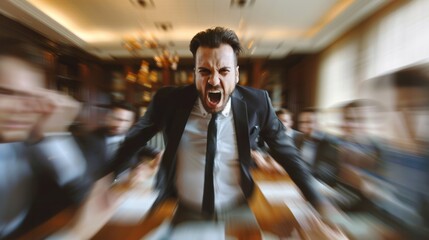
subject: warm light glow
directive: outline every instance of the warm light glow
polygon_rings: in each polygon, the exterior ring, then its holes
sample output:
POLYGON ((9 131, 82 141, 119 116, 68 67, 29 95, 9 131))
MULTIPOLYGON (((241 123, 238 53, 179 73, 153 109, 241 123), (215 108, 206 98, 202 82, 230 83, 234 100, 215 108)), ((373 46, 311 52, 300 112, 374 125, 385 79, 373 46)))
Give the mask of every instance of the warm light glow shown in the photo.
POLYGON ((247 49, 251 49, 252 48, 254 44, 254 40, 253 40, 249 41, 249 43, 247 45, 247 49))
POLYGON ((80 38, 86 41, 85 34, 82 33, 85 31, 78 26, 76 25, 74 20, 69 18, 61 12, 57 11, 57 9, 53 8, 52 8, 50 4, 44 1, 32 0, 26 0, 30 3, 52 19, 61 25, 80 38))
POLYGON ((317 24, 308 30, 305 34, 306 37, 310 38, 314 36, 319 32, 327 25, 352 4, 355 0, 341 0, 343 1, 338 1, 338 3, 332 8, 330 10, 317 24))
POLYGON ((171 68, 172 70, 176 70, 179 61, 179 57, 177 53, 171 54, 169 50, 165 48, 164 48, 158 53, 160 54, 155 55, 154 58, 155 61, 157 66, 161 68, 171 68))

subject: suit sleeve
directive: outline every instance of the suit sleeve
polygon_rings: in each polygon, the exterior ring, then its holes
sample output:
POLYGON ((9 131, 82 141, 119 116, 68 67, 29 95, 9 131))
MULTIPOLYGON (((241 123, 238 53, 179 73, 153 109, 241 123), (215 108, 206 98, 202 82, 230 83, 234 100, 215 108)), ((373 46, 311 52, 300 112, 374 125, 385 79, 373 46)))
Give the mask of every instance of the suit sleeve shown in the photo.
POLYGON ((298 186, 305 197, 313 206, 317 207, 324 199, 320 193, 314 188, 314 179, 310 172, 302 160, 296 147, 288 141, 285 132, 284 126, 276 116, 267 93, 265 91, 265 106, 266 112, 264 121, 262 125, 261 136, 268 145, 272 156, 287 172, 296 185, 298 186))

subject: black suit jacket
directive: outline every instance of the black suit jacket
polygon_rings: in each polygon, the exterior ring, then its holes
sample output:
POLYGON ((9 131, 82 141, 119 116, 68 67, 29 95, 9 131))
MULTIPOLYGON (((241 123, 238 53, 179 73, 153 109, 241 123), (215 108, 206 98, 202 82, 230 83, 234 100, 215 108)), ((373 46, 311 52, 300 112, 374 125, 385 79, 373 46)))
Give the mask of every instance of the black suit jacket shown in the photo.
MULTIPOLYGON (((94 181, 102 177, 107 174, 110 170, 110 165, 109 160, 107 154, 107 147, 106 143, 108 136, 106 128, 102 127, 87 134, 84 134, 79 136, 75 136, 76 142, 77 142, 87 161, 87 173, 94 181)), ((137 153, 132 156, 124 167, 125 168, 136 166, 140 161, 141 157, 145 156, 154 157, 160 151, 154 147, 148 146, 144 147, 139 149, 137 153)), ((117 169, 117 172, 124 169, 120 168, 122 169, 117 169)))
MULTIPOLYGON (((273 157, 285 168, 292 179, 300 188, 306 198, 312 203, 316 203, 320 200, 320 196, 313 188, 312 184, 313 178, 302 162, 296 148, 286 140, 286 136, 283 125, 276 116, 270 102, 267 92, 247 87, 237 86, 231 97, 232 109, 237 140, 241 177, 241 186, 245 196, 249 197, 252 192, 254 184, 250 172, 251 162, 250 149, 256 148, 258 136, 262 137, 272 151, 273 157)), ((190 85, 183 87, 167 87, 159 90, 151 102, 145 115, 133 126, 119 150, 112 166, 112 171, 127 163, 135 151, 146 144, 150 138, 160 131, 164 133, 165 149, 158 173, 160 190, 160 194, 156 202, 157 203, 169 197, 176 196, 175 180, 176 160, 176 152, 187 121, 198 95, 195 85, 190 85)))

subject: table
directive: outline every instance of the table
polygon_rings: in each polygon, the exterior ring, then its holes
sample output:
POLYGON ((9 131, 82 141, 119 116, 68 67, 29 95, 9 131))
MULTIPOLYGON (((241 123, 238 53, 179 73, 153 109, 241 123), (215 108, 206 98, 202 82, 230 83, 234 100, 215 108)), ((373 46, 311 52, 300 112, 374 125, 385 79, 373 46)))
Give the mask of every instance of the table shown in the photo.
MULTIPOLYGON (((259 224, 260 229, 226 229, 227 236, 233 236, 237 239, 255 240, 262 239, 262 233, 267 233, 281 237, 290 237, 293 233, 303 237, 303 230, 294 217, 287 205, 282 202, 273 203, 267 200, 267 196, 264 195, 259 187, 259 183, 265 183, 269 182, 278 183, 292 183, 288 175, 269 174, 256 170, 252 172, 256 185, 255 192, 249 200, 249 205, 253 212, 259 224)), ((91 239, 97 240, 100 239, 122 239, 127 240, 142 239, 150 232, 158 227, 164 220, 169 219, 173 215, 176 203, 173 199, 165 202, 154 212, 146 216, 143 220, 136 224, 130 225, 117 224, 109 222, 91 239)), ((41 239, 65 225, 71 217, 75 209, 71 208, 63 211, 28 233, 18 239, 41 239)), ((117 187, 121 191, 128 191, 130 186, 126 184, 117 187)))

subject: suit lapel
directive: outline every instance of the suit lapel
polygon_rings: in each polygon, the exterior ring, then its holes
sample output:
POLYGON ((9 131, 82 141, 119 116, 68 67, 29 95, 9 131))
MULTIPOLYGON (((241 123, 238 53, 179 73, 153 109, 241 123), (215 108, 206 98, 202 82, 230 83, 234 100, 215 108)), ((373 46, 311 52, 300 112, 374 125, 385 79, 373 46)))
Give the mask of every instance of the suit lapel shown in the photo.
POLYGON ((242 96, 241 96, 236 89, 233 94, 232 98, 232 108, 234 119, 234 124, 235 126, 237 143, 240 161, 245 164, 249 164, 250 158, 250 145, 248 129, 248 120, 247 107, 246 103, 242 100, 242 96))
POLYGON ((250 149, 251 149, 250 144, 249 135, 247 107, 246 103, 242 100, 242 96, 236 89, 233 94, 231 100, 232 104, 232 108, 234 119, 234 123, 236 134, 237 145, 240 164, 241 182, 241 187, 244 194, 246 198, 249 197, 252 192, 254 184, 249 170, 251 164, 250 149))

